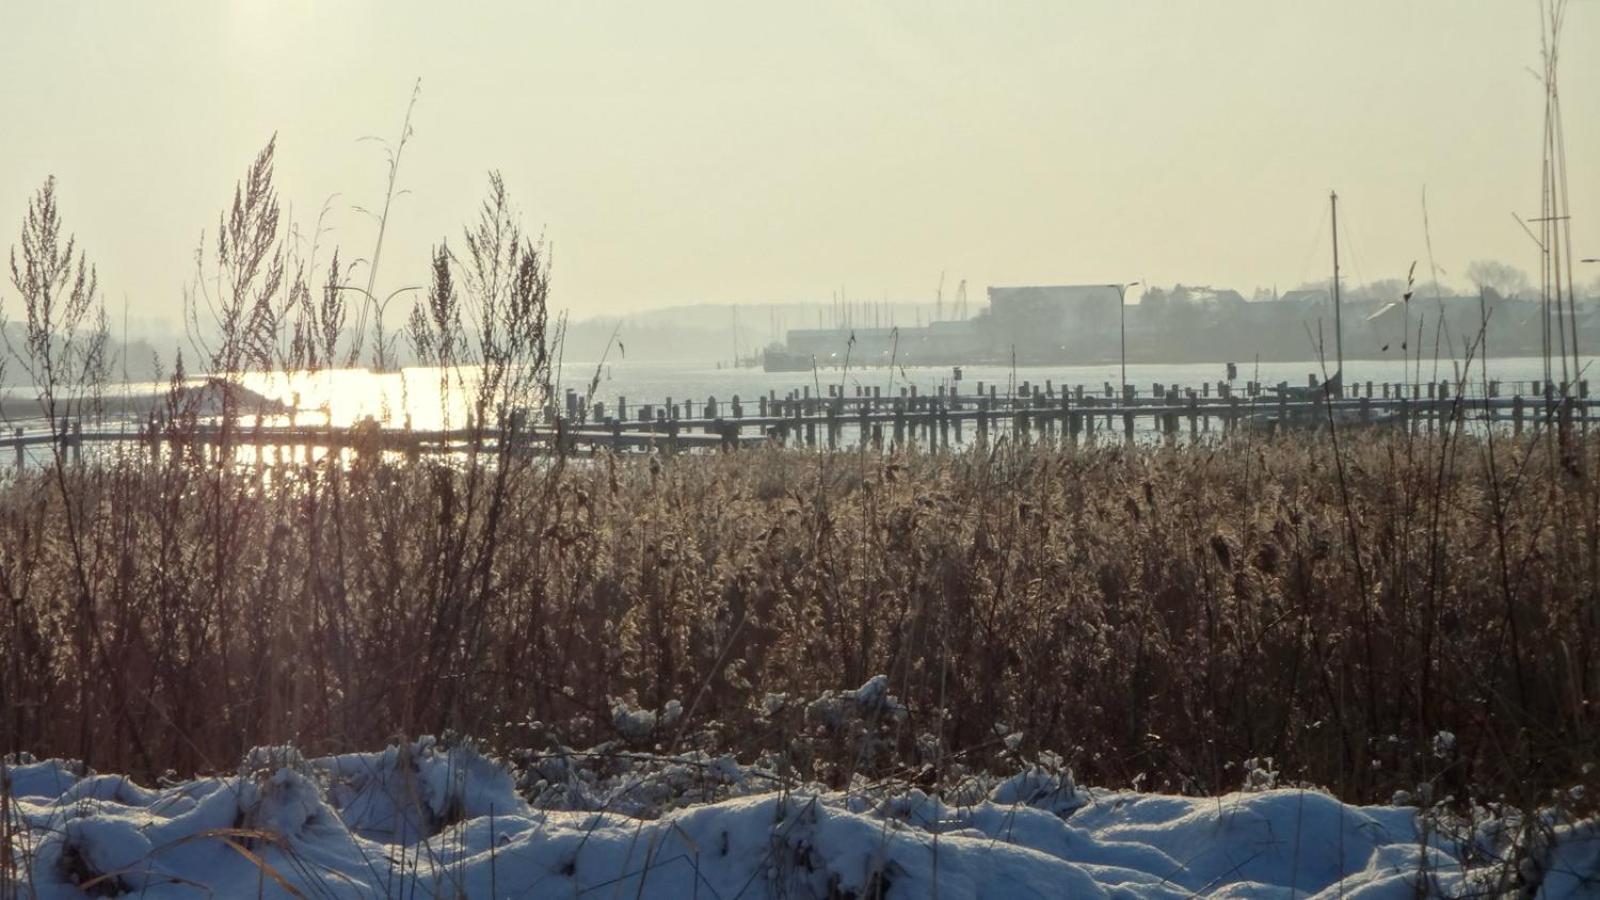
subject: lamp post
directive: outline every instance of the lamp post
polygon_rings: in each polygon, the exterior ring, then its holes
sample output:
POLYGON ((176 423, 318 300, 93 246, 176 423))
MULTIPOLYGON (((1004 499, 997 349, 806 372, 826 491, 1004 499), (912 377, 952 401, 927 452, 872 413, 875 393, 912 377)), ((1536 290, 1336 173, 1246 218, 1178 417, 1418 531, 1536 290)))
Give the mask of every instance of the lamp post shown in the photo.
POLYGON ((1125 399, 1127 382, 1126 377, 1126 343, 1125 320, 1125 292, 1128 287, 1140 285, 1139 280, 1127 283, 1107 285, 1117 289, 1119 293, 1119 331, 1121 371, 1121 396, 1125 399))

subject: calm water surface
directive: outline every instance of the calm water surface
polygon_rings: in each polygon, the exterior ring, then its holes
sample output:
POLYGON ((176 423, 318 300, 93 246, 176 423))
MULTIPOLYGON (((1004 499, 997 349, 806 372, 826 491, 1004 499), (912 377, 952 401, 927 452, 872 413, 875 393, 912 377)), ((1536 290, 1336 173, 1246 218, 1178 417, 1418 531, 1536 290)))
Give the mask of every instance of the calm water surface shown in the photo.
MULTIPOLYGON (((683 363, 630 362, 622 360, 600 366, 593 398, 613 411, 619 397, 626 398, 631 412, 639 403, 692 400, 697 405, 712 397, 724 403, 737 395, 746 402, 773 391, 780 397, 803 388, 825 395, 830 386, 841 386, 852 396, 857 388, 878 388, 886 395, 897 394, 902 387, 915 386, 920 394, 954 386, 963 396, 976 393, 979 382, 997 386, 1003 394, 1012 383, 1082 385, 1091 392, 1120 379, 1117 365, 1004 367, 1000 366, 964 366, 958 383, 950 367, 839 370, 826 368, 813 373, 769 373, 756 369, 731 369, 683 363)), ((466 394, 454 374, 451 389, 442 392, 439 369, 411 368, 394 374, 345 369, 311 376, 251 376, 246 382, 254 389, 292 404, 297 395, 301 409, 326 410, 329 421, 342 426, 370 416, 391 427, 404 426, 408 412, 413 428, 433 428, 465 422, 466 394)), ((1146 397, 1153 384, 1193 386, 1226 378, 1224 365, 1189 364, 1175 365, 1128 365, 1128 380, 1146 397)), ((1249 381, 1305 385, 1309 374, 1323 375, 1317 362, 1238 364, 1236 385, 1249 381)), ((1365 360, 1347 362, 1348 381, 1386 383, 1417 380, 1416 364, 1365 360)), ((1505 382, 1538 380, 1543 374, 1543 361, 1537 358, 1508 358, 1489 361, 1488 376, 1505 382)), ((585 396, 596 374, 595 363, 566 363, 559 372, 558 390, 572 389, 585 396)), ((1421 381, 1455 380, 1456 368, 1449 360, 1421 364, 1421 381)), ((1474 386, 1483 379, 1482 366, 1475 362, 1470 377, 1474 386)))

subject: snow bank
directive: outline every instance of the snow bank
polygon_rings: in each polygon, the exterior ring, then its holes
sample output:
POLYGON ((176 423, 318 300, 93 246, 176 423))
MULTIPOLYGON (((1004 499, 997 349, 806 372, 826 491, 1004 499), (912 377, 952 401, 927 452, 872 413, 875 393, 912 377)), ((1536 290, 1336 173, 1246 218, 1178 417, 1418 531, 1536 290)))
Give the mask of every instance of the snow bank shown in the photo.
MULTIPOLYGON (((1468 828, 1471 839, 1446 838, 1408 807, 1352 807, 1314 790, 1280 789, 1202 798, 1085 790, 1059 769, 1037 766, 997 783, 984 799, 955 807, 915 789, 844 792, 771 789, 767 776, 720 759, 691 756, 661 761, 644 777, 657 787, 717 784, 720 798, 641 819, 606 808, 534 809, 522 796, 580 797, 600 806, 638 795, 581 779, 570 758, 544 759, 534 788, 470 747, 427 740, 374 753, 306 759, 287 747, 250 753, 237 774, 152 790, 55 761, 8 767, 19 855, 28 862, 16 878, 43 898, 131 895, 153 898, 209 896, 432 897, 914 897, 1394 897, 1475 895, 1512 888, 1506 867, 1483 864, 1485 835, 1510 835, 1517 827, 1468 828)), ((1543 830, 1538 851, 1525 856, 1520 885, 1547 897, 1583 896, 1600 889, 1600 830, 1590 823, 1557 823, 1543 830)))

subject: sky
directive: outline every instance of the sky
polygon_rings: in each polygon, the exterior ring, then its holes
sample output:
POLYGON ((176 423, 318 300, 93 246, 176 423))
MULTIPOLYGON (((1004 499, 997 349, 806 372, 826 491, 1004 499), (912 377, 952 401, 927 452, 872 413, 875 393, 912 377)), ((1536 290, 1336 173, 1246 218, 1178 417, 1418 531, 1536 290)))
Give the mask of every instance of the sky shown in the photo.
MULTIPOLYGON (((376 224, 358 209, 383 203, 384 149, 364 136, 396 137, 416 80, 422 81, 378 280, 380 291, 424 282, 428 250, 473 217, 490 169, 501 171, 528 227, 553 243, 554 302, 581 318, 687 303, 826 301, 838 289, 859 300, 931 301, 944 271, 947 298, 963 278, 977 299, 986 285, 1129 282, 1285 289, 1329 274, 1328 191, 1338 189, 1344 271, 1355 282, 1404 276, 1413 259, 1428 267, 1421 201, 1426 190, 1434 263, 1459 282, 1470 259, 1501 258, 1533 270, 1538 253, 1511 215, 1538 216, 1542 94, 1537 0, 1230 0, 1203 4, 1138 0, 966 2, 482 2, 247 0, 134 3, 0 0, 0 244, 14 244, 28 198, 48 174, 57 176, 64 215, 97 266, 110 306, 125 303, 134 322, 175 322, 201 232, 212 229, 253 154, 276 133, 278 186, 293 218, 308 227, 326 209, 327 238, 348 258, 370 256, 376 224)), ((1575 245, 1583 257, 1600 255, 1600 0, 1570 0, 1561 73, 1575 245)))

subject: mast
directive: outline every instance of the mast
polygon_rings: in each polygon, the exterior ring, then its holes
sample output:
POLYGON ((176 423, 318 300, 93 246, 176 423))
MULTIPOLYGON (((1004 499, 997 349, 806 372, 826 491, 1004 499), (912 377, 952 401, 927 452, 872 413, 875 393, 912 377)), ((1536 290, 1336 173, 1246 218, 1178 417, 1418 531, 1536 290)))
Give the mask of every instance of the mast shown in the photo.
POLYGON ((1332 291, 1335 315, 1336 371, 1335 377, 1339 379, 1335 394, 1342 397, 1342 315, 1339 276, 1337 209, 1337 192, 1330 192, 1330 201, 1333 239, 1332 243, 1333 255, 1333 278, 1332 291))

